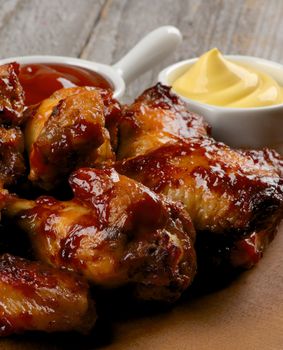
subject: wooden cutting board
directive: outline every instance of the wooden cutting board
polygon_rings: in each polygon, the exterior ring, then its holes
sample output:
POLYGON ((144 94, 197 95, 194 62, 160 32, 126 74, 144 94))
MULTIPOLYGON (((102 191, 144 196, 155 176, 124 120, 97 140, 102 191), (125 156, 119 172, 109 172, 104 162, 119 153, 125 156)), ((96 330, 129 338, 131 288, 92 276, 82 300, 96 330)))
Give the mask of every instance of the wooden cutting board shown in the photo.
MULTIPOLYGON (((124 316, 122 306, 118 318, 113 308, 113 323, 100 321, 93 335, 87 337, 83 337, 71 334, 57 335, 27 335, 4 339, 0 341, 0 349, 11 350, 35 349, 39 350, 60 349, 79 349, 136 350, 141 349, 152 350, 166 349, 192 350, 283 350, 283 225, 282 223, 278 234, 266 252, 264 257, 256 267, 242 274, 226 287, 214 292, 200 296, 186 297, 170 309, 159 311, 155 310, 135 313, 125 309, 124 316)), ((108 312, 111 316, 112 309, 110 305, 108 312)))

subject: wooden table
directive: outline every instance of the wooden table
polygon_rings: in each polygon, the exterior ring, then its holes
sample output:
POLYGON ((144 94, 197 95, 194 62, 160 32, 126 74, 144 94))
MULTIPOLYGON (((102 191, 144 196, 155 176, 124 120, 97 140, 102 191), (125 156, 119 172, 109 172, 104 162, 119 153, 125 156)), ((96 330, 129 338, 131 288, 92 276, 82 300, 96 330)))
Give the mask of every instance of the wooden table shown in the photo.
POLYGON ((130 97, 134 97, 146 87, 155 82, 157 74, 162 68, 175 61, 197 56, 213 47, 217 47, 227 54, 238 54, 253 55, 274 60, 283 63, 283 1, 278 0, 156 0, 41 0, 0 0, 0 58, 23 55, 42 54, 62 55, 79 57, 109 64, 114 63, 119 59, 141 38, 148 32, 159 26, 169 24, 175 25, 182 31, 184 39, 183 44, 163 62, 129 86, 126 94, 130 97))
MULTIPOLYGON (((270 59, 283 63, 283 1, 275 0, 126 0, 0 0, 0 53, 1 58, 21 55, 44 54, 74 56, 110 64, 116 62, 142 37, 151 30, 161 25, 171 24, 180 28, 184 38, 183 44, 163 62, 128 87, 126 99, 131 99, 155 81, 158 73, 165 66, 175 61, 196 56, 213 47, 217 47, 227 54, 238 54, 253 55, 270 59)), ((282 255, 283 239, 282 235, 277 237, 264 258, 257 268, 242 275, 232 286, 208 296, 202 297, 193 302, 181 303, 168 312, 116 322, 113 328, 113 339, 107 339, 102 342, 107 349, 160 349, 201 350, 208 349, 283 350, 283 260, 282 255)), ((94 345, 90 341, 66 335, 58 338, 45 337, 43 343, 40 337, 20 337, 4 340, 0 343, 0 349, 92 349, 94 345)))

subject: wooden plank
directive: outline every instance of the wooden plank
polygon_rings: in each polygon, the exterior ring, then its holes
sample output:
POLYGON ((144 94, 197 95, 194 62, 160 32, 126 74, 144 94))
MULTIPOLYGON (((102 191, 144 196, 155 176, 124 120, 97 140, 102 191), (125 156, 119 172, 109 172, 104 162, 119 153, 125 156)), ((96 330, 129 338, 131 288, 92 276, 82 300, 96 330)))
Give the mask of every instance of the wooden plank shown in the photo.
POLYGON ((167 65, 178 60, 197 56, 213 47, 217 47, 226 53, 254 55, 283 62, 283 20, 283 3, 276 0, 225 0, 201 0, 197 1, 191 0, 184 1, 168 0, 144 0, 139 2, 128 0, 114 0, 108 2, 98 24, 95 28, 86 47, 82 53, 82 57, 107 63, 113 63, 119 59, 146 33, 160 25, 173 24, 180 28, 184 37, 184 42, 179 49, 150 72, 135 81, 127 90, 126 100, 135 96, 156 80, 158 72, 167 65))
POLYGON ((0 2, 1 8, 1 12, 5 8, 6 15, 0 14, 0 30, 1 58, 21 55, 44 54, 78 56, 85 45, 92 28, 99 16, 104 0, 95 1, 91 0, 50 0, 46 1, 34 0, 22 0, 18 1, 12 0, 2 1, 0 2), (8 15, 13 6, 15 10, 12 16, 8 15))
POLYGON ((14 14, 20 2, 20 0, 0 0, 0 30, 4 27, 6 23, 14 14))
MULTIPOLYGON (((176 9, 181 5, 180 1, 163 0, 160 7, 160 1, 156 0, 150 1, 147 0, 138 2, 125 0, 119 1, 114 0, 109 3, 100 19, 86 48, 83 52, 83 57, 89 59, 107 63, 114 63, 122 57, 131 48, 147 33, 160 25, 173 24, 179 20, 175 19, 178 12, 176 9), (109 30, 111 30, 111 35, 108 36, 109 30)), ((166 65, 172 62, 172 56, 165 61, 165 65, 160 65, 154 70, 155 74, 147 73, 130 86, 126 93, 124 100, 128 101, 139 92, 151 84, 156 77, 156 72, 166 65)))

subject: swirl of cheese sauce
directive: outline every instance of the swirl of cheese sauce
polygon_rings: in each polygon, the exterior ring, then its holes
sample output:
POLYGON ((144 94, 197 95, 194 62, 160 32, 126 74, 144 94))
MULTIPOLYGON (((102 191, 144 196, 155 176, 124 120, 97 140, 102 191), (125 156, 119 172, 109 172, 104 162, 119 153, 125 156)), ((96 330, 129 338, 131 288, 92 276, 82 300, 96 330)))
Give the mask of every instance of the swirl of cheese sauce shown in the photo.
POLYGON ((247 64, 235 62, 225 58, 216 47, 201 56, 187 71, 173 82, 172 86, 174 91, 183 96, 207 104, 226 107, 239 108, 248 108, 274 105, 283 103, 283 88, 272 77, 265 73, 258 70, 247 64))

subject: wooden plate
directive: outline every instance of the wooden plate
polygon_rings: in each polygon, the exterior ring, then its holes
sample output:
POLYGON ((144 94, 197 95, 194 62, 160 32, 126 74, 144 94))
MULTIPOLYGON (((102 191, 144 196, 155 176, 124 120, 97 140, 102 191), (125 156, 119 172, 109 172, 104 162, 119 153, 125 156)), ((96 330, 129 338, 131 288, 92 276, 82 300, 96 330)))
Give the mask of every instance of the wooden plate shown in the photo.
POLYGON ((106 321, 101 320, 95 330, 94 334, 88 337, 83 337, 71 334, 55 335, 25 335, 0 340, 0 349, 11 350, 35 349, 39 350, 60 349, 87 349, 132 350, 140 349, 167 350, 215 350, 283 350, 283 223, 276 237, 266 252, 264 257, 255 268, 242 274, 226 287, 212 293, 195 297, 186 297, 170 309, 159 311, 139 310, 138 314, 127 309, 123 313, 122 300, 118 318, 109 301, 108 312, 109 316, 113 311, 113 321, 110 325, 106 321))

